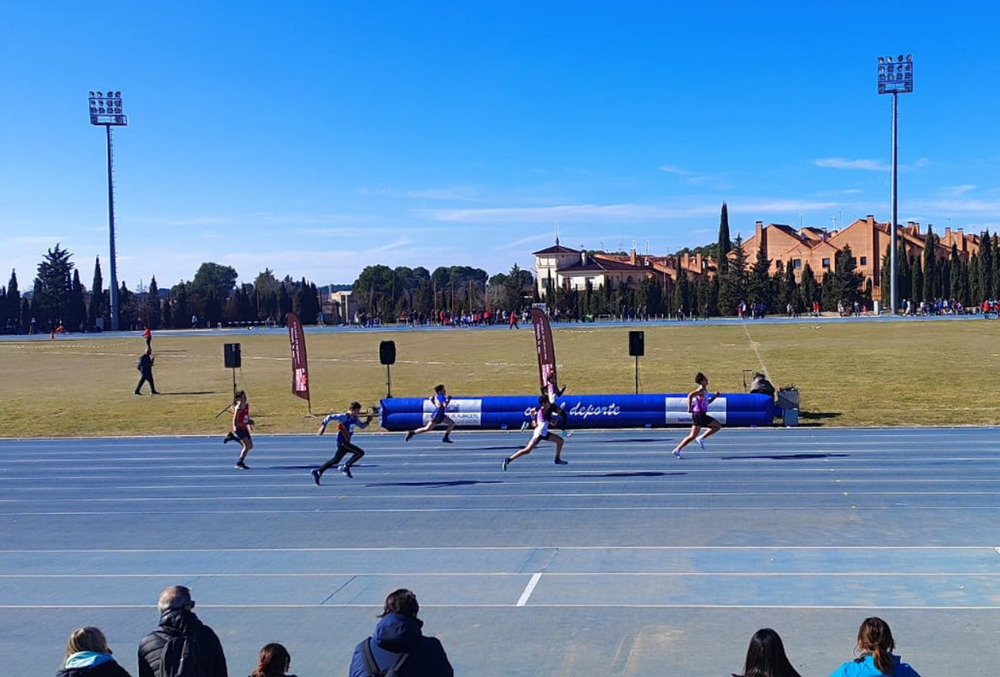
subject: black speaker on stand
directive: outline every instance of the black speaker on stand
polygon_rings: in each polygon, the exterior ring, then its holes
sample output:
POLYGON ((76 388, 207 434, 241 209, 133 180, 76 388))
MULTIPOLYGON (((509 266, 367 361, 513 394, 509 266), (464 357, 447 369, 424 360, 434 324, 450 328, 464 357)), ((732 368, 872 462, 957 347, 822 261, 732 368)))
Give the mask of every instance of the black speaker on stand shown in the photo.
POLYGON ((224 345, 224 367, 232 369, 233 395, 235 399, 236 392, 236 369, 241 368, 241 343, 228 343, 224 345))
POLYGON ((629 331, 629 356, 635 356, 635 393, 638 394, 639 386, 639 357, 644 355, 644 331, 629 331))
POLYGON ((396 355, 396 347, 394 341, 389 340, 380 342, 379 349, 379 358, 381 364, 386 365, 387 371, 387 398, 391 398, 391 373, 390 371, 391 365, 395 363, 396 355))

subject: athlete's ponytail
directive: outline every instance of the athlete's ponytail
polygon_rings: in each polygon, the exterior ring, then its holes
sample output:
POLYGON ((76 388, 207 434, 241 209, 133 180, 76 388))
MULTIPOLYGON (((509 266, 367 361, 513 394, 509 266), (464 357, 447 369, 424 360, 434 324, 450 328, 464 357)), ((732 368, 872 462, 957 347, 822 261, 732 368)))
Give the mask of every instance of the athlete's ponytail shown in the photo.
POLYGON ((887 623, 879 617, 870 617, 865 619, 859 628, 857 646, 864 653, 872 655, 875 666, 879 671, 887 675, 892 675, 894 666, 891 652, 895 647, 891 631, 887 623))

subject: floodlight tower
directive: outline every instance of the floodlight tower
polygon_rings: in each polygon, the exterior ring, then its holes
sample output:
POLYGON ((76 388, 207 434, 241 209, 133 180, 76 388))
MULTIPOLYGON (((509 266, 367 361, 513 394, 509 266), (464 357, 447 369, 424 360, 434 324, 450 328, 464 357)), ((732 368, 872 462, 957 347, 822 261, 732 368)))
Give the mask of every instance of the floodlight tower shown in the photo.
POLYGON ((901 55, 894 61, 892 56, 878 57, 878 94, 892 94, 891 162, 891 212, 890 237, 890 314, 896 314, 897 304, 897 165, 897 115, 898 111, 897 94, 913 92, 913 72, 912 55, 908 55, 901 55))
MULTIPOLYGON (((127 126, 127 116, 123 114, 121 91, 89 91, 90 124, 105 126, 107 139, 107 160, 110 250, 110 290, 111 312, 111 329, 116 332, 119 328, 118 285, 117 281, 114 212, 113 155, 112 126, 127 126)), ((100 289, 94 291, 100 294, 100 289)))

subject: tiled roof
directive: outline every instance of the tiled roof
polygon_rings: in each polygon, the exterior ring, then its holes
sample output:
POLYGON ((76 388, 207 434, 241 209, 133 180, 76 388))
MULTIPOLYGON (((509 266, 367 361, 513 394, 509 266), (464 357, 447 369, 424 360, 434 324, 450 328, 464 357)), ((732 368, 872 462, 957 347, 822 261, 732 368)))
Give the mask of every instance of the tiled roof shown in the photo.
POLYGON ((557 244, 555 245, 532 253, 535 256, 557 254, 579 254, 580 251, 557 244))

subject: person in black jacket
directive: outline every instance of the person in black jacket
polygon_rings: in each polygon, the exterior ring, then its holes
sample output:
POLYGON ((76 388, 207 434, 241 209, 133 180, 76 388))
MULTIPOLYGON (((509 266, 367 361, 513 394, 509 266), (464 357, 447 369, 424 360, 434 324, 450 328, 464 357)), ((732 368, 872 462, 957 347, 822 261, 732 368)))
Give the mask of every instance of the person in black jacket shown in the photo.
POLYGON ((137 369, 141 372, 141 377, 134 391, 134 395, 141 395, 140 389, 145 382, 149 383, 152 396, 160 394, 155 387, 152 370, 154 359, 151 348, 148 348, 140 358, 137 364, 137 369))
POLYGON ((74 630, 69 637, 62 669, 57 672, 57 677, 131 677, 130 673, 115 662, 105 636, 100 629, 92 626, 86 626, 74 630))
POLYGON ((365 677, 374 673, 366 666, 369 660, 373 661, 378 671, 385 672, 399 661, 397 674, 414 677, 453 677, 454 672, 440 641, 422 634, 423 621, 417 618, 419 607, 415 594, 408 589, 397 589, 386 598, 383 612, 372 636, 359 643, 355 648, 350 667, 350 677, 365 677))
POLYGON ((196 606, 189 589, 184 586, 171 586, 162 592, 158 601, 160 619, 158 628, 143 638, 139 643, 138 654, 139 677, 163 677, 168 667, 173 671, 169 674, 187 674, 177 669, 178 665, 163 666, 164 661, 168 660, 186 664, 195 663, 198 671, 191 673, 208 677, 228 677, 226 660, 220 640, 214 631, 199 620, 192 610, 196 606))

